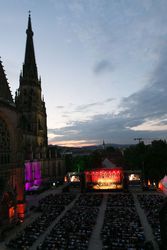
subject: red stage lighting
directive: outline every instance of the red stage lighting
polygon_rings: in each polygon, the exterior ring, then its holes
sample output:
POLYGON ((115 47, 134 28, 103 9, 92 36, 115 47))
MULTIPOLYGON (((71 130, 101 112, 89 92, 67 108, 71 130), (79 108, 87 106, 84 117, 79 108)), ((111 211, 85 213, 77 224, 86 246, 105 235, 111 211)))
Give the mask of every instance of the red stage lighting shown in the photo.
POLYGON ((117 169, 113 168, 115 169, 102 169, 85 171, 86 183, 95 189, 122 189, 123 187, 123 171, 121 168, 117 169))

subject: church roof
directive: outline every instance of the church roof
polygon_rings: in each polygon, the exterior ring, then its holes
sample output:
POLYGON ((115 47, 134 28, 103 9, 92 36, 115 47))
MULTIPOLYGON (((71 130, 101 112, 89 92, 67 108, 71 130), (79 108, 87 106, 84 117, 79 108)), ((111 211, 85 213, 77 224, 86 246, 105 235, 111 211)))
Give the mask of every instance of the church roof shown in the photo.
POLYGON ((9 86, 6 76, 5 72, 4 71, 3 64, 2 66, 2 62, 0 59, 0 100, 2 100, 8 102, 13 103, 13 100, 11 92, 9 86))

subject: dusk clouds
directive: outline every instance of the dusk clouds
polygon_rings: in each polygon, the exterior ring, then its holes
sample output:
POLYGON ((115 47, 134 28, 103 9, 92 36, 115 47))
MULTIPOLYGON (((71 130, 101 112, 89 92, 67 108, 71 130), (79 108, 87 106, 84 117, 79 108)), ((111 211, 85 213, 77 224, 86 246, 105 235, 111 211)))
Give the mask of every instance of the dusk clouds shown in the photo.
POLYGON ((112 72, 114 67, 113 66, 111 62, 107 60, 102 60, 96 64, 94 68, 94 73, 100 75, 98 74, 108 73, 112 72))
POLYGON ((67 125, 57 129, 48 129, 53 136, 50 143, 61 143, 61 141, 83 141, 88 143, 100 143, 103 139, 110 142, 125 143, 133 143, 133 137, 148 137, 165 138, 167 130, 167 19, 166 15, 167 5, 167 1, 138 0, 116 1, 102 1, 95 0, 86 2, 80 1, 71 1, 68 6, 74 18, 71 18, 75 33, 82 44, 86 47, 87 55, 91 63, 91 69, 95 78, 90 80, 89 85, 85 84, 87 91, 87 96, 81 91, 80 103, 75 102, 68 121, 67 125), (62 136, 54 138, 54 133, 62 136), (74 115, 78 112, 78 116, 74 115))
POLYGON ((32 10, 32 25, 34 33, 34 43, 37 67, 42 80, 41 85, 42 91, 46 105, 49 143, 65 145, 75 144, 80 145, 100 143, 104 140, 115 143, 133 143, 135 137, 165 138, 167 133, 167 9, 167 0, 158 1, 148 0, 74 0, 48 1, 32 0, 28 1, 6 0, 1 4, 0 29, 2 34, 1 39, 0 53, 13 95, 19 85, 19 75, 24 58, 27 21, 28 15, 27 10, 32 10), (15 49, 12 48, 15 43, 15 49))
MULTIPOLYGON (((121 100, 119 107, 121 111, 116 115, 109 113, 101 114, 92 116, 88 121, 74 121, 72 125, 56 130, 58 129, 49 130, 50 133, 55 134, 53 133, 59 134, 63 137, 59 138, 52 138, 51 143, 55 140, 59 143, 60 141, 77 140, 84 140, 91 144, 93 142, 100 143, 103 139, 109 142, 126 143, 133 143, 133 139, 136 137, 160 138, 165 139, 167 128, 167 47, 160 52, 159 59, 157 67, 152 74, 150 81, 144 88, 121 100)), ((83 106, 79 106, 78 110, 82 111, 86 110, 86 108, 97 105, 99 103, 94 103, 83 106)), ((113 101, 112 97, 109 101, 113 101)), ((104 69, 103 64, 102 65, 102 69, 104 69)), ((101 67, 98 69, 101 70, 101 67)))

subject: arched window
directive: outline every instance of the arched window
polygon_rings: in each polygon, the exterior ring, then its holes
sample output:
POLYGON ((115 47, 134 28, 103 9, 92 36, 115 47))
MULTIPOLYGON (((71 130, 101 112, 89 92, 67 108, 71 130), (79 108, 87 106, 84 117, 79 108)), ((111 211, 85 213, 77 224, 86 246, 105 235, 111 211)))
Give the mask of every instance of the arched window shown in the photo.
POLYGON ((8 129, 6 124, 5 121, 0 118, 0 164, 2 164, 9 163, 10 161, 10 138, 8 129))

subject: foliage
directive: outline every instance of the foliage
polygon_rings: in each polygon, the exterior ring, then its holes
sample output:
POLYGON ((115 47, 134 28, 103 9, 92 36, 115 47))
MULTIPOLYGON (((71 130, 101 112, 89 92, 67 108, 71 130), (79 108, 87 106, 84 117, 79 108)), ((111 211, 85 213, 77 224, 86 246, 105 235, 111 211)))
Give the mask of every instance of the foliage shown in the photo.
POLYGON ((141 169, 143 172, 144 177, 146 180, 149 179, 152 181, 158 182, 161 178, 163 178, 166 173, 167 175, 167 145, 166 141, 160 140, 156 140, 158 141, 153 141, 152 144, 148 145, 144 145, 143 141, 136 145, 132 146, 131 146, 124 151, 124 154, 125 162, 128 168, 133 169, 141 169))
POLYGON ((103 149, 97 149, 93 151, 86 155, 75 155, 77 156, 70 155, 66 155, 65 160, 66 162, 67 172, 71 172, 75 171, 78 172, 90 169, 98 168, 102 166, 102 162, 106 157, 118 166, 124 166, 125 169, 138 170, 142 170, 144 179, 146 180, 149 179, 153 182, 153 181, 157 182, 167 174, 167 141, 157 140, 159 141, 153 141, 151 145, 146 145, 142 142, 136 145, 131 146, 125 149, 123 153, 118 149, 111 147, 107 147, 103 149))
POLYGON ((123 161, 122 152, 118 149, 116 149, 112 147, 107 147, 104 149, 97 149, 93 151, 86 155, 78 155, 74 156, 70 155, 66 155, 65 160, 66 160, 66 164, 67 172, 78 172, 91 169, 95 169, 101 167, 102 165, 102 161, 106 158, 113 160, 113 159, 117 162, 118 166, 120 163, 121 165, 123 161))

